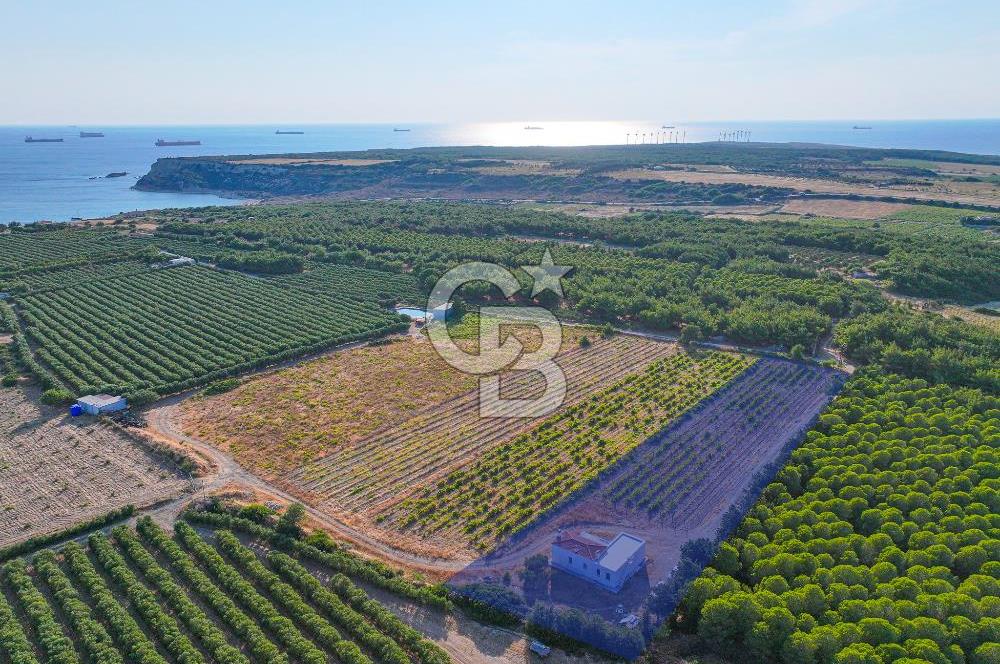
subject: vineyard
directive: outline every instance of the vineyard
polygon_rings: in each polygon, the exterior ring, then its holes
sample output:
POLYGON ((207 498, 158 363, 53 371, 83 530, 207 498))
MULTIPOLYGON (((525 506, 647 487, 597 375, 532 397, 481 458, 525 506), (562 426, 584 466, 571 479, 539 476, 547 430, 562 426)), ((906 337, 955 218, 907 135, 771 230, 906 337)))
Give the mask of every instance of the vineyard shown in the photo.
POLYGON ((154 456, 127 435, 98 422, 72 423, 59 416, 45 413, 18 388, 0 388, 0 546, 56 530, 127 504, 147 504, 175 495, 186 488, 187 483, 170 464, 154 456))
POLYGON ((426 535, 444 533, 467 540, 481 550, 522 529, 587 484, 671 420, 711 394, 753 364, 753 359, 734 354, 710 353, 698 356, 680 353, 660 359, 577 402, 507 442, 488 450, 469 466, 456 470, 380 515, 385 524, 426 535))
POLYGON ((716 556, 712 564, 691 587, 681 605, 681 630, 696 631, 708 648, 724 654, 794 664, 837 662, 995 662, 1000 651, 1000 586, 1000 555, 997 445, 1000 441, 1000 400, 975 389, 928 384, 925 380, 873 374, 854 378, 832 404, 716 556))
POLYGON ((134 530, 120 525, 109 535, 93 533, 86 546, 73 542, 56 552, 51 550, 6 564, 0 573, 0 659, 18 664, 99 662, 103 664, 184 662, 188 664, 279 664, 283 662, 361 664, 448 664, 450 655, 365 593, 344 571, 369 571, 343 554, 324 552, 299 542, 291 554, 269 549, 258 554, 228 530, 211 531, 207 538, 183 521, 176 523, 174 537, 145 517, 134 530), (324 562, 322 573, 329 583, 321 583, 306 566, 316 568, 316 560, 324 562))
POLYGON ((39 346, 35 355, 76 393, 127 392, 148 388, 167 393, 342 343, 372 338, 405 328, 399 317, 374 305, 278 287, 263 280, 197 267, 182 267, 87 283, 18 299, 19 311, 30 340, 39 346))
MULTIPOLYGON (((401 423, 375 432, 355 445, 335 448, 320 460, 303 468, 293 475, 293 480, 332 511, 363 512, 369 515, 381 513, 416 487, 431 482, 510 439, 533 422, 514 418, 484 418, 479 416, 479 390, 474 389, 442 403, 423 409, 401 423)), ((587 348, 578 346, 562 355, 558 361, 566 376, 567 386, 566 404, 577 403, 631 372, 640 371, 652 363, 673 355, 678 351, 673 345, 620 336, 595 342, 587 348)), ((524 374, 511 380, 505 391, 527 390, 533 374, 524 374)))

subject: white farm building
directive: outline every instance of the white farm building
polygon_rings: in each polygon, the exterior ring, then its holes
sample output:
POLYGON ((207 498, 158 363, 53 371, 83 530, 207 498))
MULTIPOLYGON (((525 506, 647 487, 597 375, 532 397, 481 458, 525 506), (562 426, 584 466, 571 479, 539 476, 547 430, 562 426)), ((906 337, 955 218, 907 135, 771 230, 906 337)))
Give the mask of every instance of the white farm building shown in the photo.
POLYGON ((567 531, 560 532, 551 548, 551 566, 584 579, 613 592, 619 592, 626 582, 646 564, 645 540, 622 532, 610 541, 586 531, 567 531))
POLYGON ((79 398, 76 403, 80 406, 83 412, 92 415, 98 415, 106 413, 121 411, 127 408, 127 403, 125 398, 121 396, 114 396, 106 394, 98 394, 84 396, 79 398))

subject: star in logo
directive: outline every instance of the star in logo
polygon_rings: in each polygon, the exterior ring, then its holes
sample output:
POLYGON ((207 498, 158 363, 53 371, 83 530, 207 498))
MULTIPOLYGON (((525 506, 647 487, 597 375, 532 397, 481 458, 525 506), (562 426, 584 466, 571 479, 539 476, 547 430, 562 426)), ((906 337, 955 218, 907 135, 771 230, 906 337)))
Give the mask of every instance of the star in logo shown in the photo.
POLYGON ((550 290, 560 297, 564 296, 561 282, 561 278, 572 269, 572 266, 559 266, 554 264, 550 251, 547 247, 540 264, 536 266, 532 265, 521 266, 534 280, 531 296, 533 298, 545 290, 550 290))

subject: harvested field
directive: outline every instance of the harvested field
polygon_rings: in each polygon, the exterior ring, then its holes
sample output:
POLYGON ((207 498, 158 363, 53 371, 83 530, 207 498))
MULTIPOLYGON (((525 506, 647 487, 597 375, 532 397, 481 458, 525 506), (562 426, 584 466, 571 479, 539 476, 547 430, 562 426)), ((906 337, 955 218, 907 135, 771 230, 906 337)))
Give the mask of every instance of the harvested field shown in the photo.
POLYGON ((414 497, 389 506, 378 520, 397 529, 467 541, 481 550, 529 525, 547 510, 552 509, 580 489, 669 422, 751 365, 754 360, 740 355, 711 352, 695 356, 679 352, 652 362, 642 369, 634 368, 627 376, 550 417, 542 423, 485 452, 476 462, 453 472, 418 492, 414 497))
POLYGON ((838 199, 793 199, 784 204, 778 211, 789 214, 809 214, 829 217, 855 219, 877 219, 914 207, 908 204, 874 201, 857 201, 838 199))
POLYGON ((0 546, 59 529, 128 504, 147 504, 178 494, 187 487, 187 483, 171 465, 161 460, 125 433, 87 417, 70 419, 59 410, 37 406, 37 395, 31 400, 21 388, 0 389, 0 546))
MULTIPOLYGON (((380 430, 355 445, 333 450, 318 463, 311 464, 292 475, 293 479, 331 511, 362 513, 371 516, 385 511, 418 487, 430 483, 469 462, 538 422, 534 420, 479 417, 479 389, 473 389, 444 403, 419 411, 401 424, 380 430)), ((678 352, 675 345, 622 336, 593 343, 589 348, 577 348, 564 354, 559 361, 567 377, 567 406, 577 403, 592 393, 632 372, 641 371, 651 363, 678 352)))
POLYGON ((987 182, 968 183, 962 182, 937 182, 926 186, 910 185, 888 186, 861 185, 829 180, 750 173, 730 173, 675 171, 661 171, 645 169, 628 169, 610 173, 611 177, 626 180, 647 180, 701 184, 720 184, 735 183, 760 186, 779 187, 824 194, 853 194, 867 196, 889 196, 927 200, 944 200, 963 204, 992 206, 1000 204, 1000 189, 987 182))
POLYGON ((988 164, 979 164, 909 159, 888 158, 868 163, 880 166, 911 168, 920 168, 930 170, 943 175, 969 176, 967 175, 981 176, 1000 175, 1000 166, 988 164))

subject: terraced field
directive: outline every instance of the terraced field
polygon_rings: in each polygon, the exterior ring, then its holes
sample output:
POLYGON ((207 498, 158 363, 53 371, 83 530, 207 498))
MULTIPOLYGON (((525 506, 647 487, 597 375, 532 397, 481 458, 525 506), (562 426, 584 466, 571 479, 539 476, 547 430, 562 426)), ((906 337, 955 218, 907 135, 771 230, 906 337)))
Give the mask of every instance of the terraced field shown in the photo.
POLYGON ((753 359, 734 354, 710 353, 697 356, 680 353, 663 357, 601 389, 505 442, 488 449, 474 462, 422 488, 414 497, 390 502, 378 518, 384 525, 425 535, 443 534, 468 541, 478 548, 487 548, 503 537, 514 534, 576 492, 673 419, 709 395, 753 364, 753 359))
MULTIPOLYGON (((418 486, 434 481, 513 437, 519 432, 538 422, 513 418, 482 418, 479 413, 479 390, 473 389, 445 402, 418 411, 405 421, 377 431, 354 445, 336 448, 320 460, 293 473, 292 479, 330 510, 364 513, 370 515, 382 513, 418 486)), ((652 363, 675 354, 676 345, 620 336, 595 342, 586 349, 578 346, 558 359, 567 377, 567 405, 575 404, 607 385, 632 372, 641 371, 652 363)), ((530 389, 531 374, 525 374, 504 387, 514 392, 530 389)))
MULTIPOLYGON (((114 529, 112 535, 92 534, 86 547, 71 542, 58 553, 50 551, 6 564, 0 574, 4 593, 0 591, 0 659, 21 664, 85 662, 163 664, 168 662, 238 664, 326 663, 357 664, 449 664, 449 655, 365 593, 347 575, 335 573, 328 587, 318 581, 299 558, 273 550, 261 558, 230 531, 220 530, 207 539, 185 522, 177 522, 175 538, 144 518, 136 531, 124 526, 114 529)), ((325 559, 338 562, 337 556, 325 555, 325 559)))
POLYGON ((171 464, 157 457, 127 435, 102 423, 91 421, 82 423, 39 406, 19 388, 0 388, 0 546, 63 528, 127 504, 147 504, 177 494, 187 487, 187 482, 171 464))

